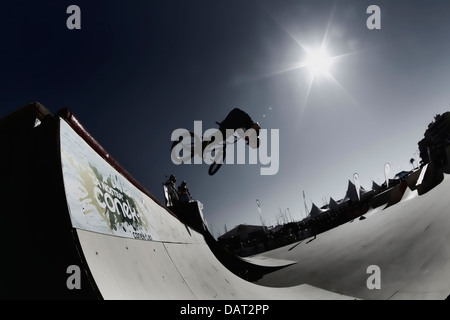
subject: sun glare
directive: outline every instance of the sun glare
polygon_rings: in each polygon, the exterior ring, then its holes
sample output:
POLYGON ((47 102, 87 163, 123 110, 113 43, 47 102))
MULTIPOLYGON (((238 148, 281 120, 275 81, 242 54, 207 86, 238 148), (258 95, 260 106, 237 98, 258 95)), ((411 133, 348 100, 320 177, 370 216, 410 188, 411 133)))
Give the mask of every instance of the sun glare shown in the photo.
MULTIPOLYGON (((298 49, 294 54, 299 58, 291 66, 271 73, 264 76, 274 76, 279 74, 296 70, 300 70, 298 80, 301 91, 305 90, 304 99, 301 108, 302 113, 306 107, 310 96, 312 92, 313 85, 327 85, 332 84, 341 89, 344 94, 350 98, 355 105, 357 105, 353 98, 335 77, 334 74, 338 69, 340 60, 353 54, 359 53, 354 51, 336 55, 336 49, 333 51, 332 43, 328 37, 329 32, 332 27, 334 8, 333 8, 324 33, 322 37, 321 43, 317 42, 317 38, 320 34, 315 35, 316 41, 309 43, 306 41, 301 41, 285 27, 280 24, 281 27, 292 40, 298 45, 298 49)), ((320 89, 328 89, 325 86, 320 89)))
POLYGON ((327 54, 325 50, 321 49, 317 50, 314 50, 307 52, 307 58, 306 56, 305 66, 310 72, 313 77, 319 75, 325 75, 329 73, 329 70, 332 64, 332 58, 327 54))

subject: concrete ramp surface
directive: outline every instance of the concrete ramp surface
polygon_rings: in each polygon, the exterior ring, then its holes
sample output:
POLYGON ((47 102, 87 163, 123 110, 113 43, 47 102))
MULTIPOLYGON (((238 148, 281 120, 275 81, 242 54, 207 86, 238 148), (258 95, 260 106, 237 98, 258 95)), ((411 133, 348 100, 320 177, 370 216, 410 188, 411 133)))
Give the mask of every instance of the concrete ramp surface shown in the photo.
POLYGON ((305 239, 291 250, 287 247, 264 253, 264 255, 275 259, 297 259, 298 263, 287 267, 281 271, 269 274, 256 282, 260 284, 281 287, 288 284, 292 285, 307 283, 318 287, 364 299, 377 300, 446 300, 450 294, 450 200, 448 196, 450 188, 450 176, 445 174, 442 182, 424 194, 417 196, 417 190, 411 191, 408 187, 403 196, 402 201, 383 210, 379 208, 373 209, 367 213, 367 219, 362 220, 358 219, 319 235, 315 238, 305 239), (379 285, 371 287, 377 280, 379 285))

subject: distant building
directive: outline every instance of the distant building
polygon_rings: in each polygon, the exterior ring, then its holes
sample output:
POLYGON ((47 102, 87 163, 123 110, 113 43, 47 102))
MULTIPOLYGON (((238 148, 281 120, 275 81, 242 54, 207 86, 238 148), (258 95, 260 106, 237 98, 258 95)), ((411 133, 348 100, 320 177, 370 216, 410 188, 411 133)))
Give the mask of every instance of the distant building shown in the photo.
POLYGON ((264 237, 267 231, 266 227, 254 225, 240 224, 231 230, 222 235, 218 237, 218 242, 223 245, 227 245, 233 249, 237 249, 242 246, 255 241, 261 241, 264 237))
POLYGON ((447 155, 445 150, 450 144, 450 112, 446 112, 442 115, 438 114, 435 116, 434 121, 429 124, 427 129, 424 134, 424 138, 418 142, 420 154, 421 160, 422 158, 421 164, 422 166, 431 161, 435 162, 439 167, 446 165, 448 161, 447 155))
POLYGON ((413 171, 402 171, 398 173, 397 173, 394 178, 394 180, 399 180, 401 181, 406 179, 412 172, 413 171))

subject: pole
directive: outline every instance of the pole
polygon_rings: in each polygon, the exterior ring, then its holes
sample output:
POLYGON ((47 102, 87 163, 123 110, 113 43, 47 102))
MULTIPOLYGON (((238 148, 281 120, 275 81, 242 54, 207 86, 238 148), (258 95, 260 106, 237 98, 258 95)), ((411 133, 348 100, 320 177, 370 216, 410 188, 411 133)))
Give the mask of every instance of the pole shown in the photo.
POLYGON ((258 207, 259 216, 261 223, 261 224, 263 228, 265 234, 266 233, 266 229, 261 215, 261 207, 259 199, 256 199, 257 209, 258 207))

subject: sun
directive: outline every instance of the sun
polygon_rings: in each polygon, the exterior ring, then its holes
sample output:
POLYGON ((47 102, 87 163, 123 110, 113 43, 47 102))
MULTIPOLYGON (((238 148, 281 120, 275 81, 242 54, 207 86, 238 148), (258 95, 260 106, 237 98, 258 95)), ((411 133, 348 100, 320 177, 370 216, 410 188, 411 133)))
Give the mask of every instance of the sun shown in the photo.
POLYGON ((310 72, 311 76, 314 77, 322 75, 328 75, 331 67, 333 63, 333 60, 323 48, 319 48, 321 49, 311 50, 307 51, 306 61, 305 59, 304 65, 310 72))
MULTIPOLYGON (((322 42, 317 42, 320 38, 320 34, 316 33, 314 43, 309 43, 304 39, 300 39, 294 34, 290 32, 287 28, 280 24, 279 25, 286 34, 298 46, 293 53, 291 57, 296 57, 292 64, 286 64, 284 68, 265 75, 262 77, 277 76, 284 73, 300 70, 297 80, 301 92, 305 91, 303 103, 301 105, 301 113, 305 110, 314 85, 326 85, 320 89, 328 89, 330 84, 339 89, 351 100, 354 105, 358 106, 358 104, 351 95, 335 76, 335 73, 343 70, 339 65, 342 59, 346 59, 352 55, 360 53, 359 50, 336 54, 340 46, 333 48, 329 35, 333 27, 333 23, 334 6, 322 37, 322 42)), ((305 38, 303 34, 301 38, 305 38)))

